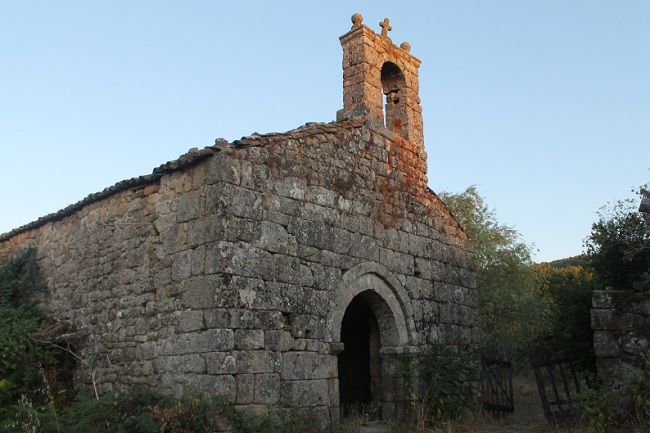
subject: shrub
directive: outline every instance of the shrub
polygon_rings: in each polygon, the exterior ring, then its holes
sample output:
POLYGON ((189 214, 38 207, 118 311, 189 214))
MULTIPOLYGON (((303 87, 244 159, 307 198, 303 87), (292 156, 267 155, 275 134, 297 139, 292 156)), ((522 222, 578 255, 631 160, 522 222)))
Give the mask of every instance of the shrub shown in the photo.
POLYGON ((595 286, 593 273, 579 265, 572 265, 557 267, 547 264, 533 265, 537 276, 539 296, 544 298, 548 309, 546 330, 550 338, 545 338, 547 349, 555 353, 561 353, 577 361, 577 366, 583 371, 589 372, 595 370, 595 357, 593 349, 593 332, 591 326, 591 313, 592 293, 595 286))
POLYGON ((647 432, 650 424, 650 364, 646 360, 646 364, 641 381, 633 384, 622 391, 618 391, 600 387, 584 390, 580 395, 581 420, 588 428, 590 433, 603 433, 614 430, 618 427, 624 427, 626 431, 647 432))
POLYGON ((585 248, 590 264, 601 284, 623 290, 646 290, 650 288, 650 214, 645 214, 638 212, 638 200, 626 200, 617 202, 602 209, 599 213, 599 220, 592 225, 591 232, 585 242, 585 248))
POLYGON ((459 194, 442 192, 441 197, 474 243, 476 268, 476 278, 478 310, 481 336, 481 349, 485 355, 491 358, 507 358, 512 360, 518 368, 523 368, 527 361, 527 348, 531 341, 543 331, 546 307, 535 291, 535 276, 530 267, 532 250, 532 246, 527 244, 517 230, 499 221, 495 211, 488 206, 484 198, 480 196, 475 186, 471 186, 459 194))
POLYGON ((425 397, 428 402, 429 412, 433 420, 459 419, 472 404, 472 394, 469 388, 471 381, 476 380, 477 368, 476 362, 466 353, 447 346, 436 345, 430 348, 424 356, 422 364, 423 368, 422 373, 427 387, 425 397))
POLYGON ((57 335, 49 331, 52 327, 37 308, 36 300, 43 287, 39 274, 34 250, 27 250, 12 259, 0 265, 0 373, 0 432, 59 433, 193 433, 223 430, 224 425, 230 423, 241 433, 302 433, 318 431, 320 425, 308 416, 290 413, 283 417, 273 413, 253 415, 242 412, 222 398, 207 399, 203 398, 179 399, 144 390, 130 390, 109 393, 93 398, 82 395, 73 396, 70 385, 65 379, 67 374, 62 367, 66 354, 64 346, 56 345, 57 335))
POLYGON ((615 397, 612 391, 602 388, 595 388, 582 391, 579 397, 580 401, 581 420, 587 427, 590 433, 604 433, 611 430, 612 427, 618 425, 618 418, 614 409, 615 405, 615 397))
POLYGON ((420 378, 419 390, 411 389, 407 384, 405 397, 410 403, 415 413, 415 420, 420 428, 428 424, 436 424, 447 421, 461 418, 474 402, 471 388, 472 384, 477 378, 477 364, 472 356, 453 347, 438 345, 434 345, 416 359, 403 361, 401 368, 401 373, 406 379, 406 383, 410 383, 409 378, 418 374, 420 378))
POLYGON ((53 410, 48 405, 35 406, 25 398, 13 407, 12 416, 0 423, 0 432, 35 431, 42 433, 190 433, 203 433, 222 430, 229 424, 235 427, 238 433, 307 433, 320 431, 318 424, 308 416, 290 413, 283 418, 272 412, 259 415, 254 415, 238 410, 224 398, 219 397, 206 399, 199 396, 193 398, 179 399, 146 390, 131 389, 125 391, 108 393, 97 399, 81 395, 59 410, 53 410))
POLYGON ((632 417, 635 423, 640 426, 642 425, 646 426, 650 425, 650 359, 646 359, 644 373, 642 381, 631 386, 630 389, 632 408, 632 417))
POLYGON ((0 419, 5 418, 7 408, 13 406, 21 399, 36 405, 46 400, 48 391, 44 379, 49 377, 50 384, 59 390, 61 378, 56 368, 64 354, 52 347, 45 347, 35 342, 34 335, 38 334, 43 340, 51 337, 46 330, 46 323, 35 302, 43 287, 38 271, 34 250, 29 249, 0 265, 0 331, 0 419))

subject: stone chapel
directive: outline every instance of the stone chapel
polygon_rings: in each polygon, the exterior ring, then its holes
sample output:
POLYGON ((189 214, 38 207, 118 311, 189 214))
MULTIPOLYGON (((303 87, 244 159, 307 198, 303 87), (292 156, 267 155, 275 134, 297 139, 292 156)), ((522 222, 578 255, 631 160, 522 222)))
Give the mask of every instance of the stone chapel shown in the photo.
POLYGON ((66 208, 0 236, 0 259, 33 246, 48 292, 41 303, 47 313, 68 327, 75 348, 94 368, 78 364, 74 379, 81 388, 91 385, 91 373, 100 391, 138 385, 178 395, 224 395, 239 407, 262 411, 270 407, 298 408, 316 416, 324 426, 335 424, 351 404, 374 404, 383 419, 398 417, 405 407, 398 364, 436 343, 475 352, 479 343, 472 243, 440 198, 427 185, 422 115, 418 93, 418 61, 407 42, 397 46, 389 39, 387 18, 377 34, 355 13, 351 29, 340 38, 343 51, 343 106, 332 123, 310 123, 285 133, 254 135, 234 141, 217 140, 214 146, 193 150, 145 175, 117 183, 66 208))

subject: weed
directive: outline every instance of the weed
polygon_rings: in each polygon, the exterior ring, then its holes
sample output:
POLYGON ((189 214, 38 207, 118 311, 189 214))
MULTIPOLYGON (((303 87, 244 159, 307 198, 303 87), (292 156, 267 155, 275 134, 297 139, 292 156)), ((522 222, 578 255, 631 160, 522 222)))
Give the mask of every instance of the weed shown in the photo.
POLYGON ((618 425, 618 418, 614 410, 615 404, 615 395, 612 391, 602 388, 593 388, 582 391, 579 397, 580 401, 581 420, 587 427, 590 433, 605 433, 611 430, 614 426, 618 425))
POLYGON ((476 364, 470 355, 451 347, 440 345, 433 345, 425 353, 415 358, 404 359, 400 366, 400 372, 404 379, 405 386, 403 398, 408 402, 416 429, 422 429, 429 425, 442 425, 446 422, 460 419, 473 404, 472 394, 469 387, 476 374, 476 364))
POLYGON ((650 359, 646 359, 645 362, 646 367, 645 367, 642 381, 631 386, 630 390, 632 406, 632 417, 635 428, 643 428, 647 429, 650 424, 650 359))

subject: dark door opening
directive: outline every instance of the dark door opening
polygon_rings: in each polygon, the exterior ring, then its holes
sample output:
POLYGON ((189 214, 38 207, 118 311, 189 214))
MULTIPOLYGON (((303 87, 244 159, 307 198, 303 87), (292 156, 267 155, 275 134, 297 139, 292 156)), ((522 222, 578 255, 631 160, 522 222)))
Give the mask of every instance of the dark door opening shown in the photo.
POLYGON ((344 345, 344 350, 339 354, 338 365, 340 402, 343 415, 349 415, 356 409, 379 400, 379 393, 381 369, 381 363, 379 355, 380 342, 379 329, 375 315, 361 294, 354 298, 347 308, 342 321, 341 332, 341 340, 344 345))

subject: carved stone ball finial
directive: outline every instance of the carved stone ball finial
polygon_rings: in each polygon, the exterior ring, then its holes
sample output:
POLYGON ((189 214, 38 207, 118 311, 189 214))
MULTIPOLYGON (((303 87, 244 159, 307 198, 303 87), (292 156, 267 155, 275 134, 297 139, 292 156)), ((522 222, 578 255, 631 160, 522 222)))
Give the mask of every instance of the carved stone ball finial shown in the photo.
POLYGON ((392 28, 390 25, 389 19, 388 18, 384 18, 384 20, 379 23, 380 27, 382 28, 381 35, 382 36, 386 37, 388 36, 388 32, 392 30, 392 28))
POLYGON ((399 47, 408 53, 411 51, 411 45, 407 42, 403 42, 399 47))
POLYGON ((361 26, 363 19, 362 15, 360 13, 356 13, 352 15, 351 19, 353 26, 354 27, 352 28, 361 26))

